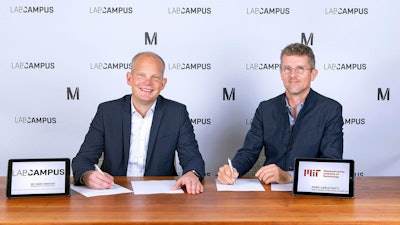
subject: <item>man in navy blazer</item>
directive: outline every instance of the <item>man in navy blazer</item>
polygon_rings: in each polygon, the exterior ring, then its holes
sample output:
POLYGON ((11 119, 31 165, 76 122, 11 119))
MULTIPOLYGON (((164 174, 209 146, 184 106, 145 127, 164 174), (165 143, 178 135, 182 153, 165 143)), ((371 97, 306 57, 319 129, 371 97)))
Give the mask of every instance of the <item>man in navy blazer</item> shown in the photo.
POLYGON ((238 150, 232 161, 233 170, 228 164, 219 168, 217 179, 224 184, 233 184, 236 178, 248 172, 257 161, 262 148, 264 148, 266 158, 264 164, 255 174, 259 180, 267 184, 272 182, 283 183, 288 183, 292 182, 295 157, 322 158, 328 158, 341 159, 343 154, 343 129, 342 106, 337 101, 323 96, 311 89, 310 85, 319 72, 315 68, 315 59, 312 49, 305 45, 296 43, 289 45, 282 50, 280 75, 285 88, 285 93, 266 101, 261 102, 256 110, 250 129, 247 134, 242 148, 238 150))
POLYGON ((136 55, 132 60, 132 70, 127 73, 127 83, 132 87, 132 94, 118 99, 100 104, 83 143, 78 153, 72 161, 72 167, 76 184, 83 184, 91 188, 98 189, 111 188, 113 184, 113 176, 176 176, 175 159, 175 152, 177 152, 183 175, 178 179, 174 188, 177 189, 184 185, 188 194, 195 194, 203 192, 201 181, 205 173, 204 162, 198 148, 198 144, 185 105, 165 98, 160 95, 161 90, 165 87, 166 81, 164 77, 165 64, 161 57, 151 52, 143 52, 136 55), (94 165, 97 164, 103 154, 101 170, 96 171, 94 165))

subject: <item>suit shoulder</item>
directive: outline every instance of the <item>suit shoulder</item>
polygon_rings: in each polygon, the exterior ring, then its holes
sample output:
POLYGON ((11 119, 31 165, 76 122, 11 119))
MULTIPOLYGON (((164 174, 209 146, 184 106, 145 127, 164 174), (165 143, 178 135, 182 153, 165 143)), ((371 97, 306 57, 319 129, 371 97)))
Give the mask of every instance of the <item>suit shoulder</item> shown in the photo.
POLYGON ((337 106, 342 107, 340 103, 334 99, 330 98, 316 92, 314 92, 315 94, 315 98, 317 101, 322 103, 325 104, 333 106, 337 106))
POLYGON ((118 107, 119 106, 123 107, 126 103, 130 101, 131 98, 130 95, 126 95, 120 98, 103 102, 99 104, 99 108, 118 107))
POLYGON ((284 99, 284 94, 281 94, 277 96, 269 99, 267 100, 265 100, 260 103, 260 107, 267 107, 273 105, 280 105, 283 101, 283 104, 285 100, 284 99))
POLYGON ((171 108, 180 109, 184 109, 187 107, 184 104, 170 99, 165 98, 161 96, 160 95, 157 104, 158 104, 163 108, 171 108))

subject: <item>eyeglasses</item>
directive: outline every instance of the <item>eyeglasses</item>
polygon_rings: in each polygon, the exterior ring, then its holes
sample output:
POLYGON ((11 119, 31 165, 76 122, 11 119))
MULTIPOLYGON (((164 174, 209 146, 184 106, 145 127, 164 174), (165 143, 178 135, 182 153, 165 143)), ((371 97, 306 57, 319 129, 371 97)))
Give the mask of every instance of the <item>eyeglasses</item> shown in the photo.
POLYGON ((293 68, 289 66, 283 66, 285 67, 281 67, 281 69, 283 72, 283 73, 287 74, 291 74, 293 70, 298 74, 303 74, 305 70, 310 70, 310 71, 314 69, 315 68, 304 68, 300 66, 295 68, 293 68))

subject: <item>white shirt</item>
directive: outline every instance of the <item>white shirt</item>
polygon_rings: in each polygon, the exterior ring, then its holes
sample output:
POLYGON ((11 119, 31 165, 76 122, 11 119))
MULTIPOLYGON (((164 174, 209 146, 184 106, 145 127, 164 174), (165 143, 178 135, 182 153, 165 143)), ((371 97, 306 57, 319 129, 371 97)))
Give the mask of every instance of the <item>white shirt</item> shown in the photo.
POLYGON ((132 111, 131 120, 130 150, 129 154, 129 158, 127 170, 127 176, 143 176, 145 171, 146 159, 149 139, 150 133, 156 101, 148 111, 144 118, 136 111, 131 100, 131 107, 132 111))

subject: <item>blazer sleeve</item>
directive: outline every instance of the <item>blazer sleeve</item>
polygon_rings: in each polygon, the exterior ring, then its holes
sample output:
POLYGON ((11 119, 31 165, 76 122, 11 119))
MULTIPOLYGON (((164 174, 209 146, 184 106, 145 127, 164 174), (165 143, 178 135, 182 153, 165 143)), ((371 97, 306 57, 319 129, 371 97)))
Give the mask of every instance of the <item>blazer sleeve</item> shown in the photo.
POLYGON ((91 123, 89 130, 85 137, 83 144, 81 146, 79 151, 72 161, 72 166, 75 184, 79 185, 82 184, 80 179, 85 172, 93 169, 94 164, 98 162, 104 148, 104 125, 102 121, 103 119, 103 109, 101 103, 98 108, 94 118, 91 123))
POLYGON ((246 173, 251 169, 258 159, 261 151, 263 147, 263 125, 262 108, 261 103, 256 110, 255 114, 252 121, 250 130, 248 131, 243 144, 242 148, 239 149, 235 155, 232 161, 233 165, 239 173, 240 177, 246 173))
POLYGON ((201 177, 201 180, 205 174, 205 164, 199 149, 197 141, 195 137, 194 130, 187 111, 185 105, 180 112, 181 122, 179 130, 179 136, 177 144, 177 150, 180 163, 183 170, 182 172, 185 173, 193 169, 197 171, 201 177))
POLYGON ((338 103, 332 104, 332 108, 330 111, 324 132, 321 142, 320 151, 321 153, 320 158, 326 158, 343 159, 343 123, 344 125, 342 114, 342 106, 338 103))

